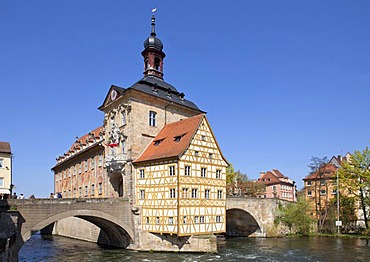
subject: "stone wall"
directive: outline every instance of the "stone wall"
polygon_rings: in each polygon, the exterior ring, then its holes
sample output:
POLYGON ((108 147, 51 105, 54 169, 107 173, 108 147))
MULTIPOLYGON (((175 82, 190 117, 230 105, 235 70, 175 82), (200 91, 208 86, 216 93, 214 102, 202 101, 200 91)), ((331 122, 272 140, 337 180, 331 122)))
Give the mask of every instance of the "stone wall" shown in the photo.
POLYGON ((18 251, 19 245, 18 241, 20 240, 18 226, 18 221, 19 213, 11 211, 7 212, 3 211, 5 212, 0 212, 0 261, 18 261, 18 251))

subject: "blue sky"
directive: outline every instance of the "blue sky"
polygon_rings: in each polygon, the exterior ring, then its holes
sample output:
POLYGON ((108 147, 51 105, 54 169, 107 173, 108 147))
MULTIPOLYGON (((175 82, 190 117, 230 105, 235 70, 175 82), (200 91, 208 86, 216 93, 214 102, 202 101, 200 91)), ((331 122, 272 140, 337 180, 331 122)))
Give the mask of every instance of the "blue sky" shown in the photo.
POLYGON ((14 169, 13 180, 17 193, 34 194, 38 197, 47 197, 53 190, 53 174, 50 169, 56 164, 55 158, 66 151, 76 138, 103 124, 103 113, 98 110, 112 84, 127 88, 142 77, 143 61, 141 54, 143 43, 150 33, 151 8, 156 7, 157 36, 163 41, 166 55, 164 69, 165 79, 205 111, 224 154, 233 165, 251 178, 257 178, 260 172, 275 168, 296 181, 302 188, 302 178, 307 175, 311 156, 334 156, 369 146, 370 130, 369 112, 370 84, 370 1, 277 1, 273 0, 197 1, 121 1, 74 0, 52 1, 0 0, 0 76, 1 104, 0 141, 10 141, 14 156, 14 169))

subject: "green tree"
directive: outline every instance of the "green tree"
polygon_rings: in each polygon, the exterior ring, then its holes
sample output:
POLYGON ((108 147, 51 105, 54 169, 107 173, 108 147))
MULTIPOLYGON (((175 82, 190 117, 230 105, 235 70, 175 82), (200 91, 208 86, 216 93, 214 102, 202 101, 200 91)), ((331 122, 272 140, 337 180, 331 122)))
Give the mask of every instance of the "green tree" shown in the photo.
POLYGON ((230 184, 234 183, 235 179, 235 174, 236 176, 233 165, 231 164, 227 167, 226 172, 226 181, 227 185, 232 185, 230 184))
POLYGON ((299 197, 296 203, 289 203, 284 206, 280 205, 277 216, 275 218, 275 224, 281 223, 289 228, 290 231, 298 234, 307 235, 310 233, 311 226, 314 221, 308 213, 309 205, 306 201, 304 197, 299 197))
POLYGON ((368 224, 369 217, 366 210, 370 203, 368 193, 370 186, 370 151, 367 146, 363 151, 354 151, 349 160, 349 161, 343 163, 341 168, 339 172, 340 177, 339 179, 341 186, 341 188, 345 188, 348 192, 354 196, 356 200, 359 200, 362 211, 366 229, 369 229, 369 222, 368 224))

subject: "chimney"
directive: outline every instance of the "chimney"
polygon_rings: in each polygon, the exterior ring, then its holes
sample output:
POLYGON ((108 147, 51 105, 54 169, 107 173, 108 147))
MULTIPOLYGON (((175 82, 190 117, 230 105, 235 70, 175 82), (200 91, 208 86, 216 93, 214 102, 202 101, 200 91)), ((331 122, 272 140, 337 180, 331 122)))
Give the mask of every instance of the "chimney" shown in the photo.
POLYGON ((266 173, 262 171, 261 173, 260 171, 260 179, 262 179, 262 178, 265 174, 266 173))

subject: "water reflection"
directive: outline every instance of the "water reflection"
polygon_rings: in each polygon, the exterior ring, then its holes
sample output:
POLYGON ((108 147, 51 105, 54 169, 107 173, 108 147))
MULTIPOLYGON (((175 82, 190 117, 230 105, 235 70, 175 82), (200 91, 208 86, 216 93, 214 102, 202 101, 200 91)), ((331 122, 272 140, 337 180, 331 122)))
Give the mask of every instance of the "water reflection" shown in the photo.
POLYGON ((370 261, 370 250, 368 241, 361 239, 343 239, 324 237, 296 238, 278 238, 274 239, 252 238, 232 238, 219 242, 219 254, 194 254, 172 253, 160 253, 138 252, 120 249, 110 249, 105 247, 101 247, 95 244, 56 236, 48 239, 44 239, 39 235, 35 235, 26 243, 20 252, 20 261, 120 261, 184 261, 265 261, 370 261))

